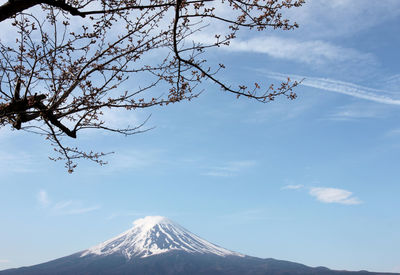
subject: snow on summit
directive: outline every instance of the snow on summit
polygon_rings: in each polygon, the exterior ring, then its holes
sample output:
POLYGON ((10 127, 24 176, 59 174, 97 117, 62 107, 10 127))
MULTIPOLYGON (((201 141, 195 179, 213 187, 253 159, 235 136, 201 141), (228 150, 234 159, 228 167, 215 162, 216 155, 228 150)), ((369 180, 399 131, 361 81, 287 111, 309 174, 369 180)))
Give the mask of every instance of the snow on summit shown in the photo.
POLYGON ((171 251, 185 251, 189 253, 214 254, 221 256, 235 255, 236 256, 242 256, 241 254, 233 252, 213 244, 200 238, 167 218, 159 216, 148 216, 133 222, 133 227, 116 237, 106 241, 83 252, 81 257, 92 254, 99 255, 108 255, 117 253, 123 255, 129 259, 133 257, 139 257, 143 258, 171 251))

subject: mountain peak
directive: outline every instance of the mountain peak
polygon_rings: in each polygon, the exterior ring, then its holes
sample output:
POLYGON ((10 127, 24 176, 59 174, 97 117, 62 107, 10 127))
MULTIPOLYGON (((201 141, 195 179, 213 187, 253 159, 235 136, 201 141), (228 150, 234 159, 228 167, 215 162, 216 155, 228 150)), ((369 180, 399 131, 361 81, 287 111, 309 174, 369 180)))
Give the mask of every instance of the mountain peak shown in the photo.
POLYGON ((136 227, 141 227, 149 229, 159 224, 173 224, 173 222, 167 218, 162 216, 146 216, 146 217, 138 219, 133 222, 133 226, 136 227))
POLYGON ((204 240, 167 218, 160 216, 147 216, 133 222, 133 227, 116 237, 102 243, 87 250, 82 253, 81 257, 92 254, 99 255, 121 254, 129 259, 135 257, 143 258, 172 251, 184 251, 192 254, 196 253, 205 254, 214 254, 220 256, 226 256, 231 255, 242 256, 241 254, 230 251, 204 240))

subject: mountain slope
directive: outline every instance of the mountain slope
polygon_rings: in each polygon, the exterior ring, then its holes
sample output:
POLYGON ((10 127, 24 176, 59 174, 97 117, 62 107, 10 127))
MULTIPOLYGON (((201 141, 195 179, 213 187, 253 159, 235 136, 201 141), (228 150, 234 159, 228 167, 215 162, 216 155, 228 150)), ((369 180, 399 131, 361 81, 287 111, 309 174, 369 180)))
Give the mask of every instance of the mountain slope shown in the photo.
POLYGON ((79 253, 42 264, 34 266, 16 269, 8 270, 0 272, 1 275, 109 275, 172 275, 367 275, 388 274, 390 273, 372 273, 364 271, 360 272, 334 271, 323 267, 317 268, 313 268, 300 264, 272 259, 263 259, 245 256, 246 257, 231 256, 221 257, 221 256, 206 254, 191 254, 180 251, 174 251, 147 257, 128 260, 121 255, 112 255, 102 256, 90 255, 83 257, 79 253))
POLYGON ((179 225, 164 217, 156 216, 149 216, 142 219, 136 220, 132 228, 118 236, 103 243, 89 249, 81 255, 84 256, 93 254, 98 255, 122 254, 128 259, 135 257, 141 258, 164 253, 171 251, 185 251, 189 253, 212 254, 222 256, 233 255, 240 256, 241 254, 230 251, 208 242, 200 238, 179 225))
POLYGON ((334 271, 323 267, 313 268, 301 264, 271 259, 262 259, 243 255, 220 247, 202 239, 175 223, 163 217, 148 217, 137 220, 132 228, 116 237, 84 251, 77 253, 45 263, 29 267, 0 271, 0 275, 95 275, 118 274, 142 275, 146 274, 153 275, 293 275, 347 275, 356 274, 360 275, 385 274, 381 273, 334 271))

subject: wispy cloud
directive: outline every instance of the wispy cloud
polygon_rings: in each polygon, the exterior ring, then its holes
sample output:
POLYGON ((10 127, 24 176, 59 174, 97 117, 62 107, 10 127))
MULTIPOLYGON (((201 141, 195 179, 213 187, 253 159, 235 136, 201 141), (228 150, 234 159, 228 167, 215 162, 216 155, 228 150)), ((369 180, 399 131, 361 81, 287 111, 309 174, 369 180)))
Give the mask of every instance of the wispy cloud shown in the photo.
POLYGON ((209 171, 205 173, 202 174, 206 176, 217 177, 231 177, 235 175, 232 173, 220 171, 212 170, 214 171, 209 171))
POLYGON ((67 201, 63 201, 59 202, 53 206, 53 212, 58 215, 71 215, 82 214, 94 211, 100 209, 100 205, 95 205, 87 207, 88 206, 84 206, 82 202, 73 200, 69 200, 67 201))
POLYGON ((392 84, 393 83, 397 85, 399 85, 400 83, 400 74, 396 74, 394 75, 393 75, 386 77, 385 81, 388 83, 392 84))
POLYGON ((374 57, 370 54, 362 53, 354 49, 337 46, 330 43, 319 40, 303 41, 278 37, 259 37, 250 39, 245 41, 237 40, 232 41, 231 45, 226 50, 263 53, 275 58, 291 60, 314 65, 334 62, 334 63, 350 61, 355 62, 363 61, 372 62, 374 61, 374 57))
POLYGON ((0 166, 4 173, 32 173, 38 171, 35 168, 38 162, 36 157, 28 153, 16 150, 14 152, 10 152, 1 150, 0 153, 0 166))
POLYGON ((41 190, 37 193, 36 198, 39 204, 43 207, 49 209, 50 213, 56 215, 73 215, 82 214, 94 211, 100 209, 100 205, 85 206, 83 202, 76 200, 67 200, 51 203, 48 194, 46 190, 41 190))
POLYGON ((343 111, 336 112, 329 115, 329 119, 332 120, 338 120, 342 121, 347 120, 351 120, 367 118, 374 118, 377 116, 376 115, 370 112, 360 112, 356 110, 341 110, 343 111))
POLYGON ((109 161, 110 165, 105 166, 102 170, 102 173, 108 174, 113 173, 117 171, 131 169, 143 169, 151 166, 153 167, 163 162, 165 158, 163 155, 164 152, 161 150, 150 149, 138 150, 124 150, 116 150, 117 152, 109 156, 109 161))
MULTIPOLYGON (((121 128, 136 127, 140 125, 145 121, 147 117, 142 110, 137 111, 133 112, 132 110, 118 109, 117 110, 113 109, 106 109, 102 111, 103 115, 99 118, 106 122, 106 126, 116 128, 121 128)), ((144 126, 139 130, 144 130, 147 128, 144 126)))
POLYGON ((325 203, 335 203, 347 205, 355 205, 363 203, 358 199, 359 198, 353 196, 352 192, 346 190, 334 188, 316 187, 312 187, 314 188, 310 188, 309 194, 314 197, 319 201, 325 203))
POLYGON ((356 103, 338 107, 334 111, 329 114, 327 118, 328 120, 345 121, 351 121, 363 119, 383 118, 387 116, 388 109, 385 105, 371 103, 371 104, 365 102, 362 104, 356 103))
MULTIPOLYGON (((400 105, 400 99, 393 97, 392 93, 382 90, 369 88, 351 83, 337 80, 325 78, 320 78, 304 76, 296 75, 289 75, 291 79, 299 81, 302 80, 301 85, 327 91, 334 92, 379 103, 394 105, 400 105)), ((266 73, 268 77, 282 81, 287 79, 287 75, 282 74, 278 73, 266 73)))
POLYGON ((0 264, 3 263, 9 263, 10 261, 6 259, 0 259, 0 264))
MULTIPOLYGON (((304 41, 291 38, 286 38, 275 36, 267 36, 263 37, 256 37, 245 40, 237 39, 233 40, 228 47, 219 47, 220 50, 239 52, 245 52, 262 53, 274 58, 289 60, 307 64, 318 65, 329 63, 338 63, 349 62, 358 63, 362 62, 373 63, 375 62, 375 57, 368 53, 363 53, 351 48, 341 47, 325 41, 319 40, 312 40, 304 41)), ((203 34, 199 34, 194 37, 195 42, 207 44, 211 44, 215 42, 209 35, 203 34)))
POLYGON ((394 128, 396 129, 389 130, 385 135, 385 136, 390 137, 396 137, 400 135, 400 128, 394 128))
POLYGON ((325 203, 334 203, 348 205, 357 205, 363 202, 353 195, 353 193, 347 190, 337 188, 323 187, 315 187, 307 188, 301 184, 296 185, 287 185, 281 188, 281 190, 308 190, 309 195, 316 198, 319 201, 325 203))
POLYGON ((397 91, 400 90, 400 74, 395 74, 397 75, 392 75, 385 78, 383 81, 382 85, 386 88, 397 91))
POLYGON ((209 176, 220 177, 229 177, 234 176, 238 173, 244 170, 254 166, 256 165, 256 162, 251 160, 246 160, 242 161, 231 161, 221 165, 215 166, 210 168, 208 172, 204 173, 203 175, 209 176))
POLYGON ((287 185, 281 188, 283 190, 296 190, 301 189, 305 186, 301 184, 294 185, 288 184, 290 185, 287 185))
POLYGON ((46 161, 46 150, 43 150, 41 144, 34 146, 20 146, 26 138, 33 144, 35 144, 43 140, 40 138, 28 136, 33 134, 22 131, 14 130, 8 125, 6 126, 0 127, 0 166, 2 169, 2 173, 12 174, 13 173, 36 173, 41 170, 40 166, 43 160, 46 161))
POLYGON ((50 202, 48 195, 46 190, 40 190, 37 195, 37 199, 39 203, 42 207, 46 207, 49 206, 50 202))
POLYGON ((400 2, 397 0, 373 1, 357 0, 336 0, 334 1, 307 1, 301 8, 291 9, 287 11, 288 17, 299 23, 300 27, 296 32, 300 32, 302 35, 306 34, 312 37, 327 37, 331 38, 337 36, 350 35, 397 17, 400 13, 400 2))

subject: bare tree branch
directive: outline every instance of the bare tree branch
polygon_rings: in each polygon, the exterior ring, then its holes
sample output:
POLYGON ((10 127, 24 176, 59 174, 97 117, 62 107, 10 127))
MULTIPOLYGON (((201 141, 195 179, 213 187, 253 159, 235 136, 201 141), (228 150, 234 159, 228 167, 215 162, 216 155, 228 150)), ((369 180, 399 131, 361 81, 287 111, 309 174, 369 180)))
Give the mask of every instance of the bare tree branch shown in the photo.
POLYGON ((238 97, 243 97, 264 103, 272 101, 278 96, 285 96, 290 99, 296 98, 293 88, 299 84, 288 79, 275 88, 272 84, 263 88, 256 82, 252 88, 243 84, 235 86, 219 78, 217 73, 226 67, 222 64, 213 67, 208 64, 206 52, 214 48, 229 45, 240 29, 263 31, 267 28, 289 30, 296 28, 297 24, 284 19, 282 13, 284 9, 301 6, 304 0, 141 0, 10 0, 0 6, 0 23, 14 30, 15 37, 0 38, 0 127, 9 125, 18 130, 24 130, 45 135, 59 155, 51 159, 65 161, 68 171, 74 171, 77 159, 88 159, 103 165, 105 153, 87 152, 76 147, 67 147, 65 141, 69 138, 76 139, 81 131, 96 129, 126 135, 144 132, 144 123, 135 126, 117 127, 104 119, 104 111, 121 110, 132 111, 194 99, 202 92, 198 90, 203 82, 208 81, 223 90, 238 97), (209 30, 213 24, 218 24, 225 29, 212 35, 214 42, 196 42, 194 35, 209 30), (221 11, 229 8, 229 14, 221 11), (83 19, 75 20, 76 16, 83 19))

